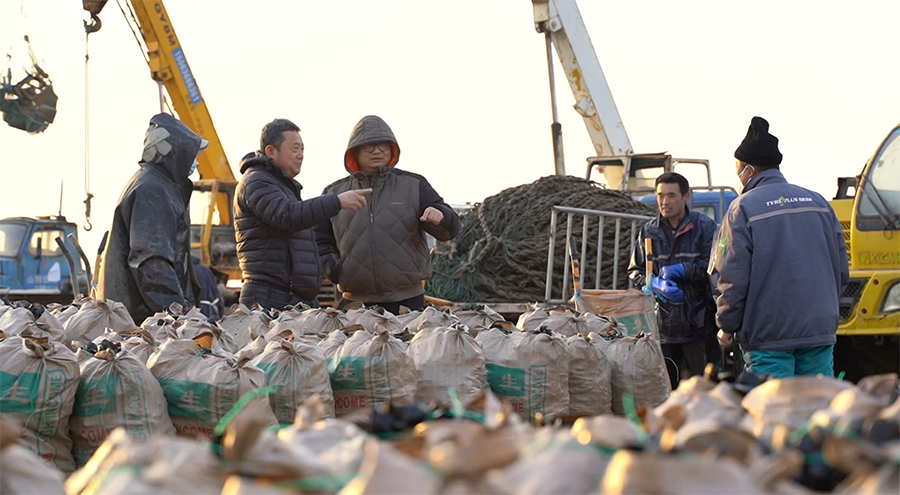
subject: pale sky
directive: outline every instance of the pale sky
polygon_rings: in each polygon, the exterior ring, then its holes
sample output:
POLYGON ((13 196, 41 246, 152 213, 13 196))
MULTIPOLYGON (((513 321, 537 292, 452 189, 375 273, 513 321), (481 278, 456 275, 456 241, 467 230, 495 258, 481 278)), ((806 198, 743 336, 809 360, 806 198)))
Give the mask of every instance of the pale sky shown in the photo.
MULTIPOLYGON (((261 126, 275 117, 289 118, 301 127, 307 153, 299 179, 308 199, 345 174, 342 159, 351 128, 364 114, 379 114, 392 126, 403 152, 398 167, 425 175, 449 203, 476 202, 507 188, 553 173, 550 103, 543 36, 534 31, 531 2, 524 0, 399 1, 167 0, 166 7, 236 176, 240 156, 257 148, 261 126)), ((897 0, 844 2, 800 1, 584 1, 579 6, 636 153, 670 151, 673 155, 711 159, 715 183, 736 186, 733 154, 754 114, 765 117, 780 140, 787 179, 832 198, 838 176, 854 176, 900 118, 900 67, 897 63, 897 26, 900 4, 897 0)), ((0 123, 0 147, 4 189, 0 197, 0 217, 45 215, 57 212, 60 179, 65 182, 64 215, 83 225, 84 85, 84 35, 80 2, 57 0, 0 0, 0 50, 12 53, 13 78, 19 80, 28 61, 22 34, 27 33, 60 98, 56 120, 43 134, 32 136, 0 123)), ((147 121, 158 109, 156 85, 114 0, 102 12, 103 30, 91 36, 91 177, 94 231, 78 233, 87 252, 93 253, 111 219, 118 195, 138 166, 147 121)), ((571 107, 574 99, 557 66, 557 83, 568 173, 583 177, 585 158, 595 154, 581 119, 571 107)))

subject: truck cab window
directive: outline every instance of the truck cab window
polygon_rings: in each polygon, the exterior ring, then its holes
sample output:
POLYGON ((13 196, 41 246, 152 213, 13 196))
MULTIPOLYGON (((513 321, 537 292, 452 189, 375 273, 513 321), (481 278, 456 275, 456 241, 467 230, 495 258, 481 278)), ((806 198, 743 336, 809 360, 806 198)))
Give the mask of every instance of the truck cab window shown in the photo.
POLYGON ((41 230, 33 233, 29 246, 29 253, 34 256, 38 256, 38 245, 40 240, 42 257, 48 257, 61 256, 62 252, 56 242, 56 238, 64 238, 64 232, 61 230, 41 230))
POLYGON ((701 213, 706 216, 713 220, 718 222, 718 219, 716 217, 716 210, 714 206, 706 205, 694 207, 694 211, 701 213))
POLYGON ((865 230, 879 230, 885 227, 885 222, 893 223, 893 230, 900 228, 897 224, 900 219, 900 183, 897 179, 900 175, 900 128, 894 130, 884 143, 874 159, 862 186, 862 193, 858 205, 858 214, 864 222, 860 222, 860 229, 865 230))
MULTIPOLYGON (((211 205, 213 209, 213 214, 212 225, 221 225, 221 218, 215 202, 211 203, 211 191, 201 191, 195 190, 192 195, 190 201, 190 211, 191 223, 195 225, 206 225, 211 205)), ((223 192, 219 192, 218 197, 227 201, 229 197, 223 192)))
POLYGON ((0 257, 15 257, 18 253, 24 239, 26 232, 26 227, 18 224, 0 224, 0 257))

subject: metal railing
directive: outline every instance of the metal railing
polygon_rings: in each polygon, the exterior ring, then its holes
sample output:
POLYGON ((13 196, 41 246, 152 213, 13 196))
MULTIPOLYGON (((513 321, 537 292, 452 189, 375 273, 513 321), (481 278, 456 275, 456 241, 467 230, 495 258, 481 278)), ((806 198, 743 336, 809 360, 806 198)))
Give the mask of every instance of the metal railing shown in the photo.
POLYGON ((618 290, 619 255, 623 234, 623 221, 631 224, 627 234, 630 245, 629 253, 633 253, 641 225, 654 217, 647 216, 558 206, 553 206, 551 214, 551 220, 545 292, 545 302, 549 303, 568 302, 571 267, 570 251, 566 249, 563 271, 562 299, 553 299, 553 282, 555 255, 557 240, 557 228, 560 214, 567 214, 565 247, 569 245, 572 234, 575 215, 582 215, 582 233, 581 237, 579 287, 587 288, 584 283, 586 273, 590 267, 587 259, 588 237, 591 220, 596 217, 599 224, 598 232, 596 261, 593 288, 600 290, 604 251, 604 234, 606 225, 610 223, 614 224, 613 260, 612 266, 613 270, 611 288, 618 290))

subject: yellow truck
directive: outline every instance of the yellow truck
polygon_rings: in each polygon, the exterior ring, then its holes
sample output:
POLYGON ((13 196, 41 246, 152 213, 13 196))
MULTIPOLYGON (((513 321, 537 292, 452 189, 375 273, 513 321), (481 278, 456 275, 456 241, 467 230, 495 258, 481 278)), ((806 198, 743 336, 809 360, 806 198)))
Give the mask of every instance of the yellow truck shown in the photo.
POLYGON ((831 204, 843 228, 850 268, 850 282, 840 298, 840 322, 835 350, 835 373, 844 371, 848 380, 856 381, 863 376, 878 373, 893 372, 900 373, 900 124, 888 134, 857 178, 840 178, 838 192, 831 204))

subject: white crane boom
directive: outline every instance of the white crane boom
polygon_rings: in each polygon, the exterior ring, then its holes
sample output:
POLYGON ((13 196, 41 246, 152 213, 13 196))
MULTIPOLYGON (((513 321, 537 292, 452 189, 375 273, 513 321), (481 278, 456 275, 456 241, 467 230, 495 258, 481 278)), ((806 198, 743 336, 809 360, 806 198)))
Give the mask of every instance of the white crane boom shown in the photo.
POLYGON ((638 190, 653 189, 653 183, 657 173, 651 170, 672 171, 677 164, 698 164, 706 168, 707 189, 712 187, 709 161, 704 159, 673 158, 667 153, 635 154, 611 92, 575 0, 532 0, 535 30, 545 35, 550 83, 553 119, 552 130, 555 168, 557 175, 565 175, 561 126, 558 122, 553 65, 553 46, 555 48, 575 99, 574 109, 582 116, 597 156, 587 158, 587 179, 595 168, 603 174, 608 187, 624 190, 638 190))
POLYGON ((632 147, 620 115, 575 0, 533 0, 534 18, 537 31, 548 34, 559 58, 576 101, 574 108, 583 118, 598 157, 610 157, 634 154, 632 147))

